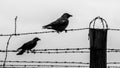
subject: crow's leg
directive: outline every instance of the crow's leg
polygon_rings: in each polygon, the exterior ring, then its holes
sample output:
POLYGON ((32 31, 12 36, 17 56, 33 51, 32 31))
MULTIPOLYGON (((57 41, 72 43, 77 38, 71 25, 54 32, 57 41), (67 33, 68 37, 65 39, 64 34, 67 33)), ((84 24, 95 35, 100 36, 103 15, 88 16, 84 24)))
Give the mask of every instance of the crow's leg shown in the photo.
POLYGON ((60 32, 61 31, 57 31, 58 35, 60 32))
POLYGON ((67 33, 67 30, 65 28, 65 33, 67 33))
POLYGON ((29 50, 27 50, 27 53, 29 53, 29 50))
POLYGON ((31 50, 30 50, 32 54, 33 52, 35 55, 35 49, 31 50))

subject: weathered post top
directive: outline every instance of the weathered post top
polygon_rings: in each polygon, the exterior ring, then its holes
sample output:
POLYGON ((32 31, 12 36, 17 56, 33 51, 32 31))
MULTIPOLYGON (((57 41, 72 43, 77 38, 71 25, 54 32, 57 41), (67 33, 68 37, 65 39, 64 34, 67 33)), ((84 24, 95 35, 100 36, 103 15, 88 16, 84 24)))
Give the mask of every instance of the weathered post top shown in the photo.
POLYGON ((90 22, 89 29, 90 27, 89 31, 90 45, 90 68, 107 68, 107 63, 106 65, 107 61, 107 55, 106 51, 107 47, 107 30, 108 26, 105 20, 102 18, 98 16, 99 17, 97 17, 90 22), (95 28, 95 24, 97 19, 99 19, 101 21, 103 28, 102 29, 100 28, 95 28), (93 27, 91 27, 91 25, 93 22, 93 27), (105 27, 106 24, 106 29, 105 27))

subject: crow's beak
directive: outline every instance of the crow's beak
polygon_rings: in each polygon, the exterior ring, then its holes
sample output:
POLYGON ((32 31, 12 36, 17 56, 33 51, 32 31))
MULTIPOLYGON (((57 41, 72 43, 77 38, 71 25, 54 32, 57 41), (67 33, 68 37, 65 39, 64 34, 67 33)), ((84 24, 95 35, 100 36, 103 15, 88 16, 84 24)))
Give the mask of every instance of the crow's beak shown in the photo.
POLYGON ((73 17, 71 14, 70 17, 73 17))
POLYGON ((40 40, 42 39, 37 39, 40 40))

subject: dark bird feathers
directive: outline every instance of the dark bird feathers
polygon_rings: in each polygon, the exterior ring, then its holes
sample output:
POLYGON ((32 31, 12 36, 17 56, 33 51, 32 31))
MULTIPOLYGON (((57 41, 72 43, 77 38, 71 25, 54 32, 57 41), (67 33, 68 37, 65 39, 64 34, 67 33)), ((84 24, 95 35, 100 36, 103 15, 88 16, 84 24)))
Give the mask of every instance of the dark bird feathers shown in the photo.
POLYGON ((18 55, 22 55, 25 51, 31 51, 31 49, 33 49, 36 45, 38 40, 40 40, 40 39, 36 37, 37 38, 35 38, 32 40, 28 42, 23 44, 23 46, 22 46, 16 50, 20 52, 16 54, 18 55))
POLYGON ((68 25, 69 23, 69 22, 68 18, 73 16, 67 13, 64 13, 60 18, 53 22, 47 25, 43 26, 44 29, 52 29, 57 31, 58 33, 64 31, 68 25))

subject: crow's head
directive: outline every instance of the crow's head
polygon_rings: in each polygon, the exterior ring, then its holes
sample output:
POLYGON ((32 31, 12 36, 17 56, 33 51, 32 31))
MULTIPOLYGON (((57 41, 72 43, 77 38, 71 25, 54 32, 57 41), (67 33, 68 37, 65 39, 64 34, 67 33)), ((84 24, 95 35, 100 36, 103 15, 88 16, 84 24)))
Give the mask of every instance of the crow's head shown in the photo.
POLYGON ((36 36, 33 40, 37 41, 40 40, 42 39, 40 39, 37 37, 36 36))
POLYGON ((71 17, 73 16, 68 13, 64 13, 62 16, 62 17, 67 18, 71 17))

